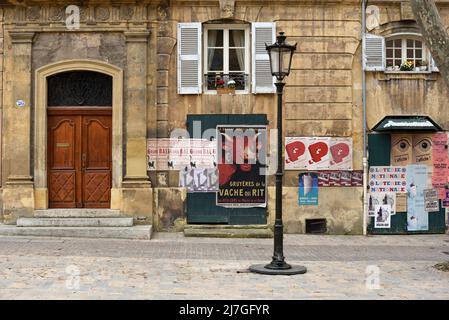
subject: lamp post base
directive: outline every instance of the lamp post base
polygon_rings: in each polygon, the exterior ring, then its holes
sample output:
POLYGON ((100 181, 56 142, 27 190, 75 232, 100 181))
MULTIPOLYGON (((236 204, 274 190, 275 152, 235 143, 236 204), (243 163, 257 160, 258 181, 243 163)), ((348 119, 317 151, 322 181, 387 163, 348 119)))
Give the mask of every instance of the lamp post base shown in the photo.
POLYGON ((254 273, 269 275, 290 275, 303 274, 307 272, 307 268, 303 266, 290 265, 290 268, 278 268, 274 269, 269 267, 271 265, 259 264, 257 265, 253 265, 249 267, 249 270, 254 273))

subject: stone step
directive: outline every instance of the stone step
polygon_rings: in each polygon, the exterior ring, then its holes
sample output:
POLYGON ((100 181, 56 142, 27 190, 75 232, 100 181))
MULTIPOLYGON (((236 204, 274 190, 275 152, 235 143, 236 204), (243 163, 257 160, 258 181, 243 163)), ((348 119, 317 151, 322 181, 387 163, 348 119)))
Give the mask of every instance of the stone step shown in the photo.
POLYGON ((0 225, 0 236, 26 236, 59 237, 86 238, 108 238, 123 239, 146 240, 150 240, 152 232, 152 225, 142 225, 130 227, 17 227, 14 225, 0 225))
POLYGON ((133 224, 133 218, 66 218, 26 218, 22 217, 17 219, 17 227, 131 227, 133 224))
POLYGON ((202 237, 225 238, 273 238, 273 231, 266 226, 262 227, 258 226, 253 228, 246 226, 212 225, 208 226, 204 225, 186 225, 184 229, 184 237, 202 237))
POLYGON ((39 218, 95 218, 118 217, 123 217, 120 210, 106 209, 84 208, 79 209, 56 209, 34 210, 34 217, 39 218))

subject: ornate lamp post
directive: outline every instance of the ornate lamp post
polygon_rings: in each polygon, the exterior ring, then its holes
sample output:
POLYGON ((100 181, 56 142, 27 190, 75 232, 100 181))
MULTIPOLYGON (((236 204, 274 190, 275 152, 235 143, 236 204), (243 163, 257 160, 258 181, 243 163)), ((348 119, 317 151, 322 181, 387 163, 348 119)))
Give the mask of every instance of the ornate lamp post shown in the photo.
POLYGON ((282 196, 283 164, 282 153, 283 155, 282 126, 282 95, 285 84, 283 81, 285 77, 289 75, 290 71, 293 53, 296 49, 296 42, 293 46, 285 42, 286 37, 283 32, 280 32, 275 43, 271 45, 265 45, 270 58, 270 66, 272 75, 276 77, 277 101, 277 126, 278 142, 277 161, 278 163, 276 175, 276 212, 274 230, 274 252, 271 263, 264 265, 253 265, 249 267, 250 271, 261 274, 278 275, 290 275, 306 273, 307 269, 302 266, 294 266, 286 263, 283 252, 283 233, 282 210, 282 196))

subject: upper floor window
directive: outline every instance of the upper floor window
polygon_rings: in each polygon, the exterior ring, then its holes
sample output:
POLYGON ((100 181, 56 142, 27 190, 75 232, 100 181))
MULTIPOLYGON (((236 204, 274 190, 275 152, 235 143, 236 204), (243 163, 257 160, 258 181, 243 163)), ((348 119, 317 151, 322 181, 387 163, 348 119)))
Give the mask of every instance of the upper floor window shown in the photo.
POLYGON ((421 39, 406 37, 386 38, 386 65, 387 71, 427 71, 429 67, 429 63, 428 59, 429 55, 428 51, 421 39))
POLYGON ((239 91, 247 91, 248 87, 249 61, 249 28, 245 25, 205 25, 204 32, 204 60, 205 80, 204 82, 206 91, 216 90, 218 88, 229 88, 239 91))

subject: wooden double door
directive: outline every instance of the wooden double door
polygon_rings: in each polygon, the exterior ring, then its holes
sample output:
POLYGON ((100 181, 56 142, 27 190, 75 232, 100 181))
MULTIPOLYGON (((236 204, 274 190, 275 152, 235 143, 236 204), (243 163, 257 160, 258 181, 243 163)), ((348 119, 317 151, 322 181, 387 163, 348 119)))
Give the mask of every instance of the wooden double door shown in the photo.
POLYGON ((112 172, 112 111, 110 107, 48 107, 48 139, 47 148, 48 152, 47 161, 49 204, 50 208, 110 208, 112 172))

